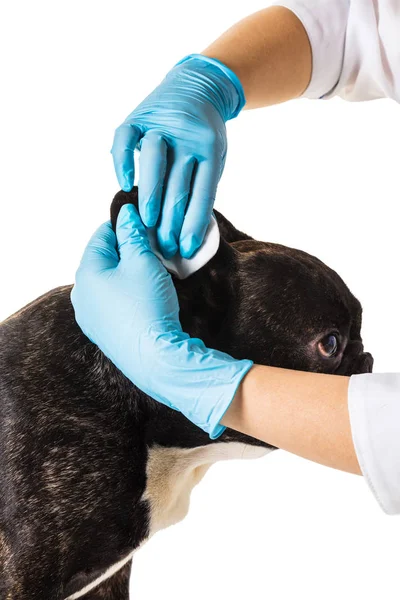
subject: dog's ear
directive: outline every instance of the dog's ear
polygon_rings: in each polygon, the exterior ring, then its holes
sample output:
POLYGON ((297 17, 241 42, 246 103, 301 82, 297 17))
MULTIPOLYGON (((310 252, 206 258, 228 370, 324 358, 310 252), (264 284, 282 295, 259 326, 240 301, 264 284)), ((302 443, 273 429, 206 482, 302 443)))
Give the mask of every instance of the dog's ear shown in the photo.
MULTIPOLYGON (((115 196, 110 207, 110 213, 112 226, 115 232, 117 218, 121 207, 125 204, 132 203, 138 210, 138 189, 135 185, 130 192, 119 191, 115 196)), ((214 213, 219 227, 220 235, 226 242, 231 243, 244 240, 252 240, 253 238, 237 229, 218 211, 214 209, 214 213)))
POLYGON ((138 189, 135 185, 130 192, 126 192, 121 190, 115 195, 110 207, 110 215, 112 227, 115 233, 118 215, 122 206, 126 204, 133 204, 138 210, 138 189))
MULTIPOLYGON (((229 317, 236 296, 234 282, 236 278, 237 270, 238 251, 231 246, 232 242, 253 239, 238 230, 218 211, 214 211, 220 230, 220 242, 218 250, 214 257, 197 272, 182 280, 173 277, 179 300, 180 308, 180 319, 184 330, 192 336, 198 336, 207 344, 215 343, 216 338, 224 332, 224 325, 229 317)), ((132 203, 138 209, 138 190, 135 186, 130 192, 119 191, 114 198, 110 209, 112 226, 115 232, 118 214, 123 204, 132 203)))

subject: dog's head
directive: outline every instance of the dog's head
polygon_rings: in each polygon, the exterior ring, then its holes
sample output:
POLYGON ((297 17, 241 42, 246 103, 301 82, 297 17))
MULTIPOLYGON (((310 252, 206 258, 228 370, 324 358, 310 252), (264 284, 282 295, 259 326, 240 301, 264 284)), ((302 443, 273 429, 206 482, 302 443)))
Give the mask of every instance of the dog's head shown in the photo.
MULTIPOLYGON (((302 251, 275 244, 255 240, 239 231, 219 213, 215 211, 221 234, 219 250, 208 264, 185 280, 175 280, 180 304, 180 318, 184 331, 203 340, 206 345, 226 352, 237 358, 248 358, 259 364, 309 371, 347 375, 370 372, 373 364, 372 355, 364 352, 361 336, 361 305, 338 275, 318 259, 302 251)), ((138 204, 137 187, 129 193, 119 192, 111 205, 111 218, 114 228, 121 205, 128 203, 138 204)))

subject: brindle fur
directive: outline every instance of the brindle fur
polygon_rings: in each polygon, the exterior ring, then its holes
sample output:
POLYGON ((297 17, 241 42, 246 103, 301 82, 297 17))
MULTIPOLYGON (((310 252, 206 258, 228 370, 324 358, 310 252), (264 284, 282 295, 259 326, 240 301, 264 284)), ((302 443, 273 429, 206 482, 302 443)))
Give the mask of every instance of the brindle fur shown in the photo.
MULTIPOLYGON (((190 448, 214 443, 179 413, 156 403, 136 388, 84 335, 76 324, 70 300, 71 286, 50 291, 0 325, 0 470, 2 490, 0 496, 0 600, 61 600, 75 593, 138 547, 149 536, 149 505, 142 497, 146 487, 146 465, 149 449, 155 446, 190 448)), ((264 364, 306 370, 347 374, 370 371, 373 358, 364 353, 360 336, 361 307, 339 276, 314 257, 298 250, 256 241, 235 229, 223 216, 216 212, 222 237, 218 253, 206 266, 186 280, 175 281, 180 302, 183 328, 192 335, 201 337, 209 346, 264 364), (338 359, 322 359, 315 351, 312 341, 334 329, 340 332, 346 347, 338 359)), ((84 597, 88 600, 128 600, 129 564, 84 597)), ((112 205, 111 216, 114 227, 120 206, 128 201, 137 204, 137 188, 130 193, 118 192, 112 205)), ((264 444, 228 429, 217 442, 241 441, 256 445, 264 444)))

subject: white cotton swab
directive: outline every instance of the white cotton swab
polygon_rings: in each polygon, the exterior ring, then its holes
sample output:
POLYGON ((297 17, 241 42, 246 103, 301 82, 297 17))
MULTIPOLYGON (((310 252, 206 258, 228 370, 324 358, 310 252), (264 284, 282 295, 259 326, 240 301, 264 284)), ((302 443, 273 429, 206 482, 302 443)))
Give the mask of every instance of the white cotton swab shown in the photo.
POLYGON ((156 234, 156 228, 151 228, 147 230, 150 243, 152 250, 165 266, 167 270, 180 279, 185 279, 203 267, 216 253, 219 247, 220 237, 218 225, 214 215, 212 215, 203 243, 194 256, 189 259, 184 258, 178 253, 170 259, 165 259, 160 252, 157 241, 156 234))

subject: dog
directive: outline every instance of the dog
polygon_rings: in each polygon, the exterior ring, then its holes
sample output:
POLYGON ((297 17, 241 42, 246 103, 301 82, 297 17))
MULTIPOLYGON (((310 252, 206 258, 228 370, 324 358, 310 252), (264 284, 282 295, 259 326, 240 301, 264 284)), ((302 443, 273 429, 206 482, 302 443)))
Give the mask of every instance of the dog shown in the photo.
MULTIPOLYGON (((4 321, 0 327, 0 480, 0 600, 128 600, 131 558, 137 549, 159 530, 183 519, 187 512, 191 490, 199 482, 213 462, 224 459, 263 456, 274 447, 228 429, 216 440, 210 440, 207 434, 185 419, 180 413, 159 404, 136 388, 85 336, 76 324, 70 300, 71 285, 52 290, 4 321)), ((180 306, 180 317, 184 331, 203 340, 206 345, 261 364, 315 372, 348 375, 372 371, 372 355, 364 352, 361 336, 361 305, 337 274, 312 255, 291 248, 255 240, 235 228, 225 217, 215 211, 221 235, 219 249, 209 263, 185 280, 175 280, 180 306)), ((136 187, 130 193, 118 192, 111 206, 111 220, 114 228, 120 207, 126 203, 139 204, 136 187)))

